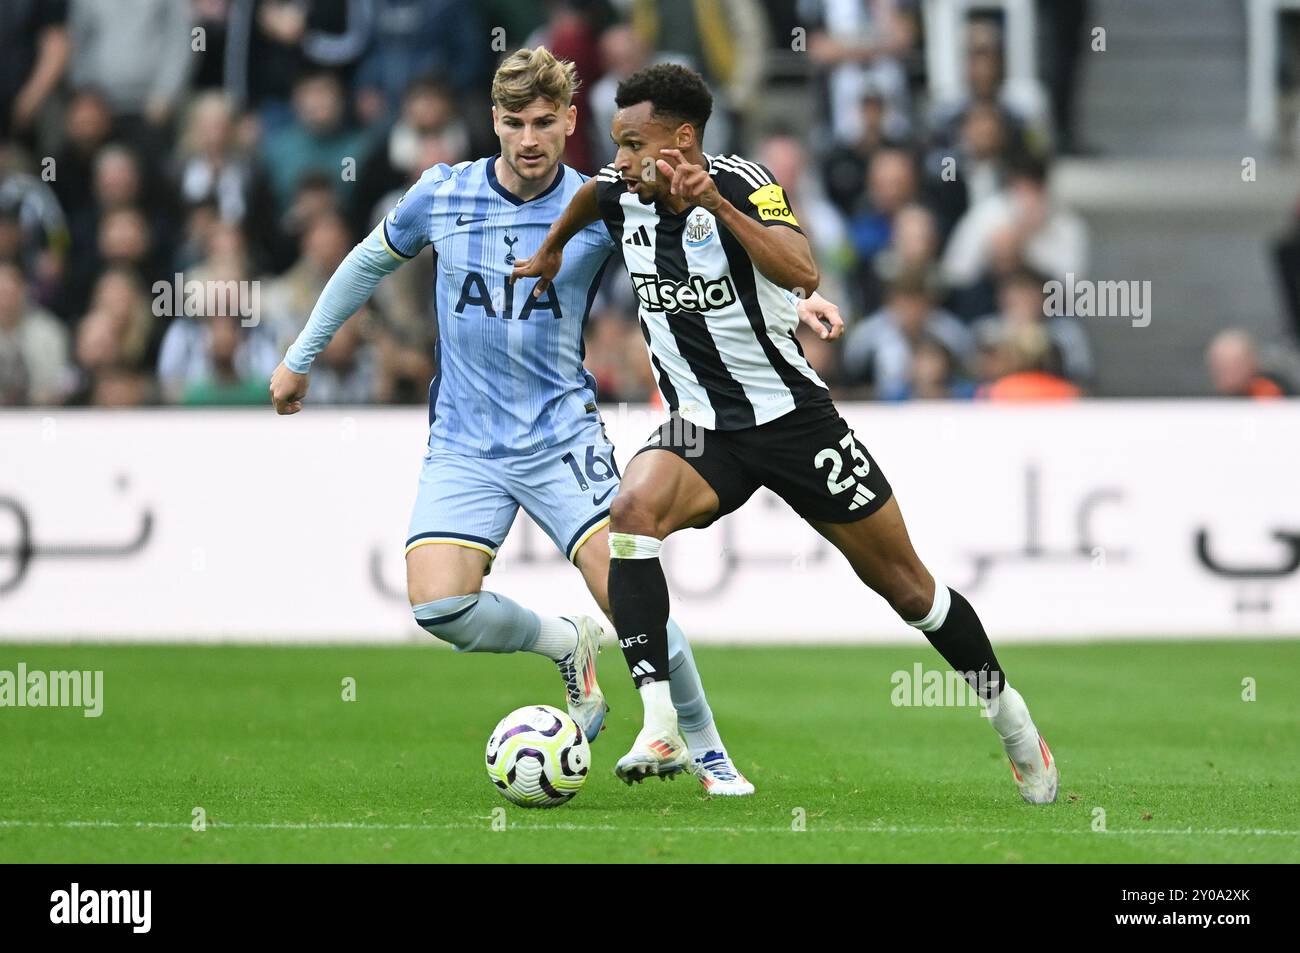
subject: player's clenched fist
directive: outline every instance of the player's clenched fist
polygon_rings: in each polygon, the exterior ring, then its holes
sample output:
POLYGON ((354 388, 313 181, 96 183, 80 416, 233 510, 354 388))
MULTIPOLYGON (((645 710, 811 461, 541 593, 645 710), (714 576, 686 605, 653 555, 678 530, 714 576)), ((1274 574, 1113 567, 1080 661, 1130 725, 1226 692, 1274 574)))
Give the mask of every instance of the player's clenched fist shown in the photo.
POLYGON ((535 298, 543 294, 561 268, 563 257, 562 251, 558 249, 551 249, 544 245, 533 256, 516 260, 509 281, 513 283, 521 278, 534 277, 538 279, 532 293, 535 298))
POLYGON ((282 415, 296 413, 302 409, 302 401, 308 391, 309 375, 293 372, 282 363, 276 369, 272 376, 269 387, 272 402, 277 413, 282 415))
POLYGON ((660 153, 676 161, 674 165, 662 158, 656 161, 656 167, 661 174, 671 179, 670 193, 680 196, 690 204, 699 205, 711 212, 716 211, 722 200, 712 177, 704 167, 687 161, 679 149, 660 149, 660 153))

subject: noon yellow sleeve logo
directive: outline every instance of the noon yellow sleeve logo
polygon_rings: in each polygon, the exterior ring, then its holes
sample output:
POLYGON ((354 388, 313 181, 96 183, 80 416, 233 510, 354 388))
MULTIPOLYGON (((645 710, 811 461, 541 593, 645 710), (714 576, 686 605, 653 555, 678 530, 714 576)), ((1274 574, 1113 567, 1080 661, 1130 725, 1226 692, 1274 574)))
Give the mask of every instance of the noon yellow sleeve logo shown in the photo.
POLYGON ((749 195, 748 199, 758 210, 760 220, 767 221, 778 221, 797 226, 797 221, 787 202, 784 191, 779 185, 773 183, 763 186, 749 195))

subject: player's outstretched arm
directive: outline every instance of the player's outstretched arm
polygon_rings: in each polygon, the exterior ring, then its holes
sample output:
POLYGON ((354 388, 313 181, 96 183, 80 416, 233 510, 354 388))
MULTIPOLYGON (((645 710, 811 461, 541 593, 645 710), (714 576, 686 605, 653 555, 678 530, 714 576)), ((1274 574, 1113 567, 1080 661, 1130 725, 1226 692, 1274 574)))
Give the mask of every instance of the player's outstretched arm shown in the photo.
POLYGON ((533 277, 538 279, 533 290, 534 297, 540 296, 552 282, 562 266, 563 248, 580 231, 600 218, 596 192, 597 179, 590 179, 579 188, 558 220, 554 223, 535 254, 516 261, 509 280, 512 284, 520 278, 533 277))
POLYGON ((671 192, 690 204, 702 206, 736 237, 760 272, 773 283, 795 293, 802 298, 809 298, 818 288, 820 276, 808 239, 799 230, 783 227, 768 227, 737 207, 719 192, 713 178, 705 167, 689 162, 678 149, 663 149, 662 153, 667 159, 657 159, 656 166, 660 173, 672 179, 671 192))
POLYGON ((338 329, 367 301, 380 280, 398 268, 404 261, 387 250, 381 224, 366 239, 354 247, 335 272, 322 292, 305 326, 288 350, 282 363, 273 374, 269 388, 272 402, 278 415, 299 412, 308 387, 308 373, 315 358, 328 344, 338 329))

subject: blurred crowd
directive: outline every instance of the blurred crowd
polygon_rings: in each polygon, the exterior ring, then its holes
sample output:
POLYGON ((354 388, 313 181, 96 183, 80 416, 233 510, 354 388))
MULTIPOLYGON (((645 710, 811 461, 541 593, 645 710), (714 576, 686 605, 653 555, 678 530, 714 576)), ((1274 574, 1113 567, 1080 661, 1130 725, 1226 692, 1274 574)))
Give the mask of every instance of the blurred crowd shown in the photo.
MULTIPOLYGON (((0 405, 240 404, 266 402, 266 382, 338 263, 428 166, 495 154, 487 92, 496 62, 510 49, 543 44, 578 66, 578 127, 565 161, 589 174, 612 157, 608 133, 617 82, 645 64, 671 59, 700 69, 716 94, 705 151, 740 152, 765 164, 785 188, 823 268, 822 293, 840 304, 850 328, 842 342, 831 346, 800 329, 804 351, 838 396, 886 400, 934 398, 1069 400, 1091 392, 1095 364, 1085 322, 1045 307, 1045 283, 1089 274, 1089 232, 1081 217, 1055 199, 1051 184, 1054 156, 1084 150, 1072 126, 1086 0, 1040 0, 1044 74, 1036 84, 1014 84, 1005 76, 1002 28, 997 17, 970 20, 964 39, 965 94, 950 103, 928 98, 921 0, 488 0, 0 0, 0 405)), ((312 402, 423 402, 434 366, 433 260, 429 249, 381 284, 368 306, 342 329, 312 369, 312 402)), ((587 322, 587 361, 605 401, 654 399, 654 388, 627 281, 612 267, 587 322)), ((1236 332, 1212 347, 1211 370, 1220 392, 1265 395, 1250 339, 1236 332)))

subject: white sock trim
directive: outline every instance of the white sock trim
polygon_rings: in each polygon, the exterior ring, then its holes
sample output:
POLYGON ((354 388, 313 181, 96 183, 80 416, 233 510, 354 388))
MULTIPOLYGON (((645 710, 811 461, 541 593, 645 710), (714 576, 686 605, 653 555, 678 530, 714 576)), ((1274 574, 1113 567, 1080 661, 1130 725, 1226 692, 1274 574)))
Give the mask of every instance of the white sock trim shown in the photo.
POLYGON ((701 758, 711 751, 719 751, 726 755, 726 750, 714 721, 710 720, 706 726, 697 730, 684 730, 682 734, 692 757, 701 758))
POLYGON ((538 636, 532 648, 533 652, 543 655, 555 661, 560 661, 573 652, 577 646, 577 628, 573 622, 563 617, 539 616, 541 624, 538 636))
POLYGON ((923 632, 933 632, 942 626, 945 621, 951 605, 951 595, 949 589, 939 580, 935 579, 935 592, 933 604, 927 615, 918 621, 914 621, 907 623, 923 632))
POLYGON ((662 540, 649 536, 621 533, 609 532, 609 546, 611 558, 630 559, 655 559, 659 557, 662 544, 662 540))

